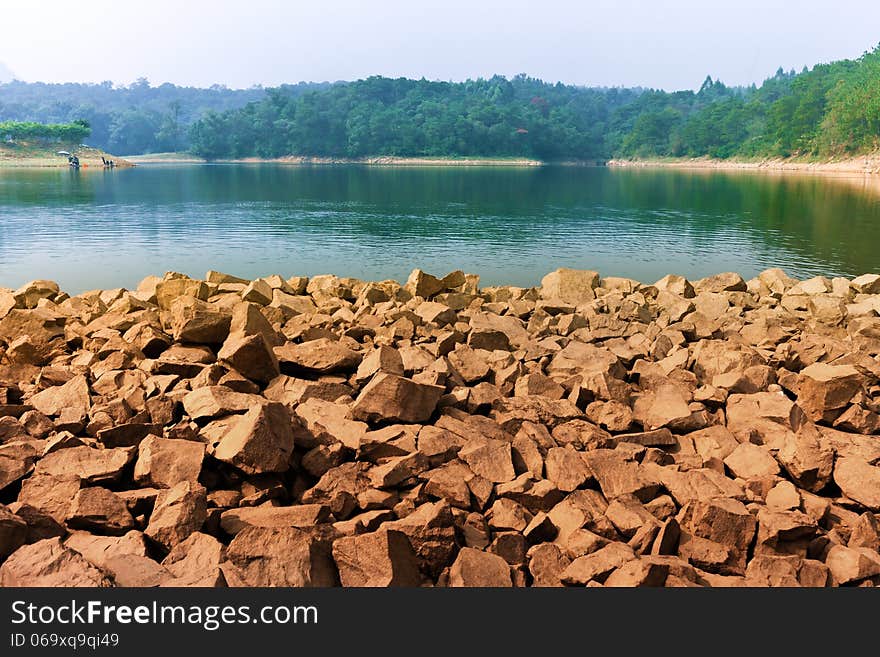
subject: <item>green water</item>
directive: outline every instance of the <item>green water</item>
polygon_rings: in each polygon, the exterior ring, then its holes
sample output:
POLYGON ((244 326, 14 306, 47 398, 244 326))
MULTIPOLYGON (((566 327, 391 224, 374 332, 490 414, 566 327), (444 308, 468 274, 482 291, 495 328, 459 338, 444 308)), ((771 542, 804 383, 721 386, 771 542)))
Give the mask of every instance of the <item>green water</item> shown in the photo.
POLYGON ((404 279, 415 266, 440 275, 454 268, 481 274, 483 284, 535 285, 545 273, 561 266, 596 269, 604 275, 629 276, 649 283, 670 272, 696 278, 720 271, 738 271, 747 278, 768 267, 781 267, 794 276, 851 275, 880 270, 880 183, 869 177, 830 178, 799 175, 560 167, 526 168, 405 168, 353 166, 295 167, 280 165, 147 165, 128 170, 0 170, 0 286, 15 287, 32 278, 52 278, 70 291, 135 285, 143 276, 174 270, 200 276, 212 268, 250 278, 277 272, 285 276, 330 273, 367 279, 404 279))

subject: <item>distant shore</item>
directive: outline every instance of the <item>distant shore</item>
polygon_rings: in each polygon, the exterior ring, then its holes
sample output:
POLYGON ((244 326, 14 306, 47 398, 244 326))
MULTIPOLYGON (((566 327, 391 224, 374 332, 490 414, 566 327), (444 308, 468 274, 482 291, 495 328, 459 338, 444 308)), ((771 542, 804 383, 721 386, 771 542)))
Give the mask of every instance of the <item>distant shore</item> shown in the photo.
POLYGON ((880 174, 880 151, 858 157, 824 160, 810 160, 798 158, 773 158, 750 160, 734 159, 724 160, 705 157, 697 158, 658 158, 636 159, 612 159, 607 162, 608 167, 662 167, 688 169, 748 170, 757 171, 785 171, 851 174, 880 174))
POLYGON ((101 158, 113 161, 116 168, 129 168, 136 165, 129 160, 112 155, 98 149, 90 148, 65 149, 59 145, 58 149, 16 148, 0 145, 0 169, 5 168, 69 168, 69 164, 66 156, 57 154, 58 150, 68 150, 78 156, 81 168, 104 169, 104 163, 101 158))
POLYGON ((277 158, 228 158, 209 160, 186 153, 159 153, 155 154, 128 156, 128 160, 137 164, 177 164, 200 163, 270 163, 296 165, 330 165, 353 164, 384 166, 510 166, 516 167, 541 166, 546 164, 539 160, 525 158, 483 157, 415 157, 381 156, 358 158, 344 158, 290 155, 277 158))

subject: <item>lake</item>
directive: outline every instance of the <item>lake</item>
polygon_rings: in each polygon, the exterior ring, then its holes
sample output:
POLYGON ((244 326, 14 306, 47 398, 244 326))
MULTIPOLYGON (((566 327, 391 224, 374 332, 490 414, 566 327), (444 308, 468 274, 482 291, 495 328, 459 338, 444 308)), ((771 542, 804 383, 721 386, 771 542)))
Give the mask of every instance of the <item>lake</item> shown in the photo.
POLYGON ((32 278, 51 278, 73 293, 95 288, 134 287, 143 276, 174 270, 201 277, 210 268, 249 278, 276 273, 284 276, 329 273, 372 280, 405 278, 414 267, 440 275, 456 268, 480 274, 482 284, 534 285, 547 272, 565 265, 651 282, 670 272, 694 279, 721 271, 736 271, 748 278, 768 267, 781 267, 795 277, 853 275, 880 271, 880 182, 860 175, 841 178, 737 172, 561 167, 511 168, 427 168, 237 164, 233 165, 144 165, 129 170, 0 169, 0 286, 15 287, 32 278))

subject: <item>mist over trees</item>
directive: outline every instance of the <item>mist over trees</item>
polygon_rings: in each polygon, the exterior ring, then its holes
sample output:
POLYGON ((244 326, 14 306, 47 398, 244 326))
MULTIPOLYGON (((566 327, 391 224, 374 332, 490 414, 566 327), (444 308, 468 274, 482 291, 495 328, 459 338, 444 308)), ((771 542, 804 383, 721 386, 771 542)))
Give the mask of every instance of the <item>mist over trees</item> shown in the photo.
MULTIPOLYGON (((192 123, 209 111, 225 111, 235 109, 262 98, 266 92, 261 88, 235 90, 216 85, 206 89, 176 86, 168 83, 152 87, 146 79, 140 79, 130 85, 119 87, 107 82, 96 84, 69 83, 65 84, 29 83, 14 81, 0 85, 0 121, 20 121, 50 124, 67 124, 79 119, 88 122, 92 130, 89 144, 116 154, 134 154, 186 150, 190 148, 189 135, 192 123)), ((322 85, 305 85, 285 87, 288 94, 295 95, 298 88, 316 88, 322 85)))
POLYGON ((232 90, 217 86, 204 90, 166 84, 152 88, 144 79, 126 87, 76 84, 53 85, 16 82, 0 85, 0 119, 62 124, 84 119, 92 128, 90 144, 120 155, 187 150, 210 159, 302 155, 334 157, 395 156, 471 156, 530 157, 545 160, 601 160, 616 157, 768 157, 849 155, 880 148, 880 47, 858 59, 822 64, 800 72, 779 70, 759 86, 731 87, 708 76, 698 91, 669 91, 617 88, 590 88, 548 83, 522 75, 509 79, 500 76, 457 83, 377 77, 352 82, 296 84, 270 89, 232 90))

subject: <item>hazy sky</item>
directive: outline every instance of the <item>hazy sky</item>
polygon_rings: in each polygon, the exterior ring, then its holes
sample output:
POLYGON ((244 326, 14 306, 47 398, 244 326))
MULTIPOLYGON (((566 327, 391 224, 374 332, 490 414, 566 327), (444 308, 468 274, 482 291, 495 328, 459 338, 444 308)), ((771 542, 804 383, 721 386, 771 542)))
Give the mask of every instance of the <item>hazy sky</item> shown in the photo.
POLYGON ((587 85, 651 86, 672 89, 697 87, 708 73, 730 84, 758 83, 781 66, 792 68, 859 55, 880 43, 880 0, 722 0, 306 0, 0 0, 0 60, 22 79, 30 81, 76 81, 129 83, 142 75, 155 84, 163 82, 203 86, 219 82, 235 88, 286 82, 355 79, 374 74, 459 80, 498 73, 510 76, 522 72, 548 80, 587 85))

